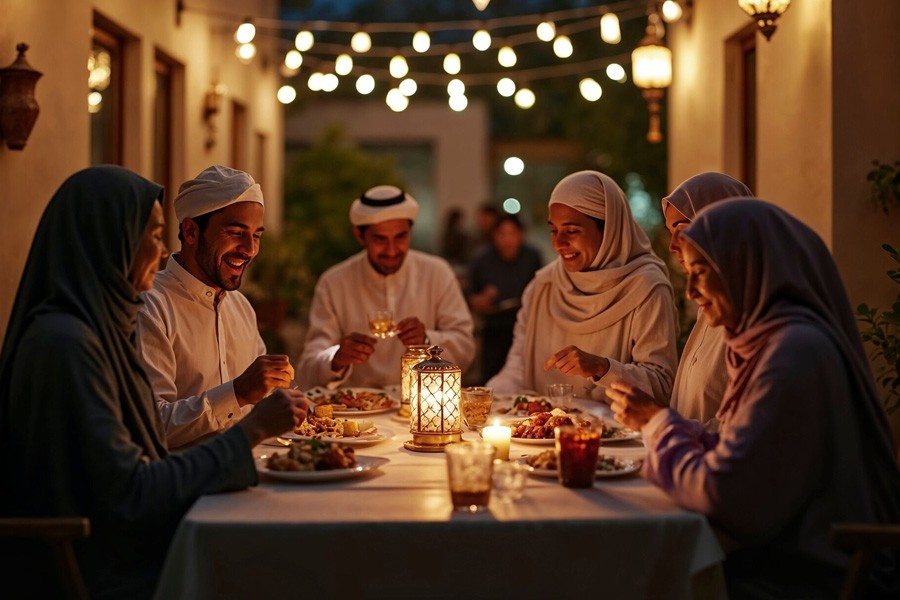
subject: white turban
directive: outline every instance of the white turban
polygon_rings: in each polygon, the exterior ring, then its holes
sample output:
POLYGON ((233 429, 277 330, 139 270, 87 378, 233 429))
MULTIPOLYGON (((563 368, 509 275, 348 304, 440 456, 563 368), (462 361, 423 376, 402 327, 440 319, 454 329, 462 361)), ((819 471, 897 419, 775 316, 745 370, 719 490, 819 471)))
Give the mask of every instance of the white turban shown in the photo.
POLYGON ((256 202, 264 206, 264 201, 260 186, 245 172, 223 166, 215 165, 205 169, 194 179, 186 181, 180 186, 178 194, 174 200, 174 208, 178 222, 212 212, 238 202, 256 202))
POLYGON ((414 221, 417 216, 419 207, 417 201, 411 196, 396 186, 380 185, 367 190, 359 199, 354 200, 350 208, 350 221, 353 226, 362 226, 375 224, 394 219, 406 219, 414 221))

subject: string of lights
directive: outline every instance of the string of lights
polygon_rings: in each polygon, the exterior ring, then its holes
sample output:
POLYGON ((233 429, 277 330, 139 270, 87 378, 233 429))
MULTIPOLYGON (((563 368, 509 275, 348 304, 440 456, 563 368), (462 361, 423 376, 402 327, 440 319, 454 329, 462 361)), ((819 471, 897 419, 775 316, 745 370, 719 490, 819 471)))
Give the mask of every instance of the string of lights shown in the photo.
MULTIPOLYGON (((526 110, 535 104, 536 96, 529 86, 531 82, 560 77, 569 77, 603 71, 612 82, 623 83, 627 77, 623 64, 630 61, 630 53, 584 60, 568 60, 575 54, 571 36, 596 29, 604 43, 614 45, 621 41, 620 22, 649 16, 659 38, 665 34, 661 21, 673 22, 681 17, 682 7, 677 1, 622 0, 613 3, 532 14, 452 21, 367 23, 318 20, 287 20, 237 15, 219 9, 182 3, 182 9, 217 19, 226 27, 235 27, 236 54, 242 62, 250 63, 256 55, 256 34, 277 38, 279 49, 285 52, 280 74, 288 81, 278 90, 278 100, 287 104, 297 99, 297 88, 293 82, 302 71, 310 71, 305 86, 312 92, 332 92, 338 88, 342 78, 355 77, 355 90, 362 95, 374 93, 377 83, 386 84, 385 101, 392 110, 404 111, 420 85, 446 86, 450 108, 459 111, 467 107, 466 86, 495 86, 501 96, 512 97, 517 106, 526 110), (557 64, 516 68, 520 52, 526 45, 548 43, 558 60, 557 64), (473 55, 496 49, 499 71, 463 72, 463 64, 475 62, 473 55), (448 38, 447 32, 454 32, 457 39, 471 32, 471 42, 460 41, 432 43, 432 36, 448 38), (398 37, 411 34, 408 44, 398 44, 398 37), (441 73, 434 66, 438 57, 443 57, 441 73)), ((602 95, 602 85, 591 77, 582 77, 578 84, 582 96, 589 101, 597 101, 602 95)))

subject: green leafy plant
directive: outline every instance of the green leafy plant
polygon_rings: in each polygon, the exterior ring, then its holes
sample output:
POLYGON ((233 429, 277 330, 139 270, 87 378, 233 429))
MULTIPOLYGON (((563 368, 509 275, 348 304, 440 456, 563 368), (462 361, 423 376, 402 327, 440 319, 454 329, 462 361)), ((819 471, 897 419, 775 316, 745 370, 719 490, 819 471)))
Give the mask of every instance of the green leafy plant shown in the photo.
MULTIPOLYGON (((877 308, 872 308, 862 303, 857 309, 857 318, 864 326, 861 331, 862 339, 873 347, 870 356, 875 366, 875 377, 885 390, 884 405, 887 412, 891 414, 900 408, 900 293, 889 311, 881 311, 877 308)), ((882 247, 896 263, 900 265, 900 247, 894 247, 885 243, 882 247)), ((886 271, 891 280, 900 285, 900 266, 886 271)))
POLYGON ((872 182, 871 196, 874 203, 880 207, 885 214, 888 214, 891 207, 900 207, 900 167, 900 161, 895 161, 892 165, 880 162, 876 159, 873 163, 875 168, 867 174, 867 180, 872 182))

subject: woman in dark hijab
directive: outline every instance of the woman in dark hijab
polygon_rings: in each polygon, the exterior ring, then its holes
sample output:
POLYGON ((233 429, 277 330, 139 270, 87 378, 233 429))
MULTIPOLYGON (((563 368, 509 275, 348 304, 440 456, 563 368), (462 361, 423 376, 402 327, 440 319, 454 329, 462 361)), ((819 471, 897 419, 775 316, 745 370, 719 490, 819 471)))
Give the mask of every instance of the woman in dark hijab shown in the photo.
MULTIPOLYGON (((886 417, 866 358, 851 307, 833 259, 817 234, 781 209, 760 200, 731 199, 704 208, 680 235, 690 297, 703 307, 711 326, 725 327, 728 383, 718 416, 719 434, 704 432, 700 424, 654 406, 636 390, 618 384, 608 391, 618 420, 642 429, 648 452, 644 476, 661 487, 682 506, 705 514, 736 542, 724 564, 730 597, 836 598, 849 557, 828 543, 829 526, 840 521, 887 524, 900 522, 900 471, 895 460, 886 417)), ((877 557, 868 591, 897 599, 900 586, 898 555, 885 552, 877 557)))
MULTIPOLYGON (((202 494, 244 488, 258 482, 250 448, 263 438, 283 432, 304 418, 306 401, 300 392, 280 391, 269 397, 238 425, 205 444, 178 455, 168 455, 150 387, 135 353, 134 332, 140 292, 150 288, 159 261, 168 254, 162 242, 162 188, 123 168, 108 166, 85 169, 65 181, 48 205, 38 227, 20 283, 0 356, 0 504, 4 516, 83 516, 91 519, 91 536, 75 550, 92 597, 150 597, 172 535, 185 510, 202 494)), ((27 581, 33 595, 47 579, 25 578, 20 572, 16 579, 27 581)))

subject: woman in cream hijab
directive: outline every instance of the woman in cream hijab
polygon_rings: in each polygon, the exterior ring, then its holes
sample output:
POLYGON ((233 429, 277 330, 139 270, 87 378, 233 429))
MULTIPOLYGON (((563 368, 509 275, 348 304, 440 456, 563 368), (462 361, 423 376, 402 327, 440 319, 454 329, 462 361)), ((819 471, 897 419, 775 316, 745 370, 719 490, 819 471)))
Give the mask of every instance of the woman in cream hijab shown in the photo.
POLYGON ((525 290, 514 333, 514 340, 503 369, 487 383, 498 393, 515 393, 529 389, 543 394, 550 383, 574 383, 576 395, 605 400, 603 390, 613 381, 624 380, 650 393, 661 405, 668 405, 677 358, 675 344, 677 325, 673 294, 663 262, 652 253, 649 240, 633 219, 624 193, 610 177, 595 171, 581 171, 565 177, 553 190, 549 203, 549 222, 553 247, 560 257, 539 271, 525 290))
MULTIPOLYGON (((672 408, 684 417, 706 423, 714 419, 720 405, 727 382, 727 375, 724 362, 724 342, 723 329, 710 327, 702 309, 698 309, 697 319, 683 350, 676 374, 670 404, 672 408)), ((732 197, 753 195, 746 185, 727 175, 715 172, 706 172, 691 177, 683 182, 668 196, 662 199, 662 204, 666 227, 672 236, 669 249, 677 258, 683 270, 684 265, 678 234, 692 222, 697 211, 715 202, 732 197)))

